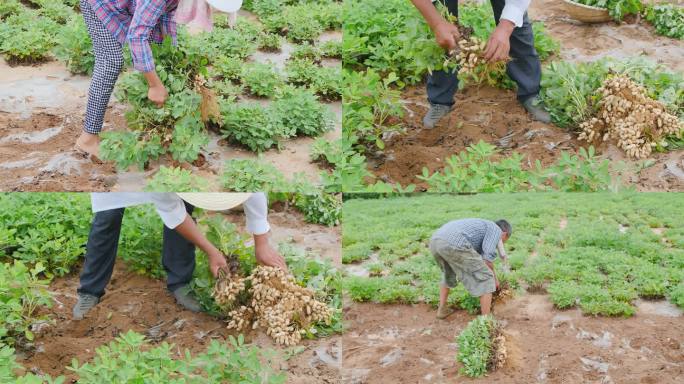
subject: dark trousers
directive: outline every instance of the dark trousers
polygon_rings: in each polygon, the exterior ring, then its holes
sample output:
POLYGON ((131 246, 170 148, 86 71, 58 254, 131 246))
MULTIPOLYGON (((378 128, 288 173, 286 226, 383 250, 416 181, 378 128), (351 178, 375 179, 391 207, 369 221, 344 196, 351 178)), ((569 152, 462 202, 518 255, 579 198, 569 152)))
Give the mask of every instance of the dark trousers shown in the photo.
MULTIPOLYGON (((100 297, 104 294, 106 286, 111 278, 117 253, 122 221, 126 208, 119 208, 95 213, 92 223, 87 244, 84 266, 80 278, 80 285, 78 292, 100 297)), ((195 268, 195 246, 184 238, 176 231, 164 226, 162 262, 167 275, 167 288, 172 291, 190 282, 195 268)), ((194 208, 191 204, 185 203, 187 214, 192 214, 194 208)))
MULTIPOLYGON (((507 74, 517 85, 517 99, 522 102, 538 94, 540 89, 541 71, 541 64, 537 53, 534 47, 534 37, 532 27, 527 14, 525 13, 522 27, 515 27, 510 38, 510 60, 507 65, 507 74)), ((427 88, 428 100, 433 104, 450 105, 454 105, 454 96, 458 88, 458 82, 457 73, 449 71, 435 71, 427 77, 427 88)), ((490 0, 493 8, 494 16, 497 26, 505 4, 505 0, 490 0)), ((451 13, 457 15, 459 10, 457 0, 439 0, 444 2, 451 13)))

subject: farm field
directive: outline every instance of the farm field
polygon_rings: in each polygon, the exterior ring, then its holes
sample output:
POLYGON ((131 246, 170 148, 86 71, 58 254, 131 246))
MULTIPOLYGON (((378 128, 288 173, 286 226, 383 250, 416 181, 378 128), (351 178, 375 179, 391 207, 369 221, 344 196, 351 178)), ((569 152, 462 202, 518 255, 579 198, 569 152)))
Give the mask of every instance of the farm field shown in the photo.
POLYGON ((110 148, 101 155, 106 164, 95 164, 72 149, 82 127, 93 59, 83 21, 75 6, 59 4, 61 18, 54 16, 38 1, 12 2, 19 5, 14 9, 11 4, 0 10, 0 36, 22 32, 26 39, 60 31, 46 38, 45 46, 24 53, 21 39, 7 39, 3 46, 0 67, 0 172, 2 190, 43 191, 78 191, 141 190, 156 177, 156 185, 181 177, 193 179, 195 190, 232 190, 221 180, 225 169, 233 167, 254 168, 261 164, 273 166, 287 178, 296 177, 319 185, 325 168, 312 160, 314 143, 338 139, 341 133, 340 69, 341 3, 331 0, 315 1, 316 18, 301 21, 304 2, 256 6, 239 12, 235 26, 231 27, 226 14, 214 13, 215 27, 211 33, 191 35, 179 26, 179 45, 181 54, 190 64, 186 67, 173 66, 175 50, 169 47, 154 47, 158 65, 164 66, 166 87, 170 89, 171 99, 159 114, 146 99, 138 99, 142 77, 129 67, 120 76, 105 117, 102 148, 110 148), (43 28, 22 26, 32 20, 46 24, 43 28), (195 74, 201 74, 204 84, 198 85, 194 79, 195 74), (203 113, 199 122, 200 99, 203 113), (208 88, 213 96, 204 97, 208 88), (236 163, 230 160, 249 160, 236 163))
MULTIPOLYGON (((273 243, 278 245, 295 277, 316 290, 333 310, 333 321, 328 325, 317 325, 317 335, 310 334, 296 346, 282 346, 260 329, 239 332, 227 329, 225 316, 220 314, 210 294, 212 287, 205 256, 198 252, 193 288, 209 313, 195 313, 181 309, 166 289, 160 260, 161 248, 161 222, 151 207, 129 208, 124 219, 120 247, 114 274, 103 300, 81 322, 72 319, 71 309, 75 302, 84 249, 91 218, 88 194, 11 194, 0 195, 3 206, 12 206, 16 214, 1 212, 0 217, 0 296, 3 302, 3 319, 0 323, 0 382, 15 382, 14 374, 62 376, 69 382, 93 383, 134 377, 138 374, 154 375, 158 383, 173 378, 195 382, 296 383, 336 383, 340 381, 341 355, 339 309, 339 277, 336 266, 340 264, 339 228, 306 223, 303 215, 279 203, 274 204, 269 214, 273 243), (198 375, 181 376, 173 364, 184 359, 186 348, 195 359, 186 367, 198 375), (238 347, 231 346, 231 337, 244 338, 246 345, 238 347), (30 229, 25 225, 42 218, 46 223, 30 229), (50 209, 46 202, 62 208, 71 203, 69 209, 50 209), (10 361, 14 358, 23 368, 14 369, 10 361), (119 343, 106 352, 103 346, 113 342, 119 343)), ((240 209, 223 214, 196 213, 202 226, 215 226, 223 252, 237 255, 243 268, 253 268, 253 246, 242 234, 245 219, 240 209)))
POLYGON ((427 194, 384 198, 364 198, 360 195, 347 196, 343 210, 344 315, 346 330, 342 339, 345 382, 375 382, 381 379, 399 383, 485 382, 508 383, 528 382, 547 383, 580 382, 675 383, 684 371, 683 336, 684 283, 681 193, 535 193, 470 195, 427 194), (495 296, 492 313, 506 338, 505 344, 508 354, 503 367, 489 372, 485 379, 470 378, 459 372, 464 366, 455 360, 460 348, 456 338, 479 311, 479 302, 458 285, 449 295, 449 303, 459 310, 445 320, 435 319, 441 273, 426 245, 435 230, 448 221, 468 217, 509 220, 513 228, 510 240, 505 245, 510 264, 508 271, 497 258, 495 269, 506 291, 495 296))
MULTIPOLYGON (((625 16, 622 22, 587 24, 572 19, 564 9, 562 0, 532 1, 528 12, 535 31, 535 46, 542 63, 541 97, 551 114, 552 124, 534 121, 516 99, 513 84, 501 68, 487 69, 480 64, 474 71, 462 75, 454 109, 433 129, 424 129, 422 119, 429 107, 424 78, 429 71, 442 68, 441 51, 420 15, 409 2, 346 1, 351 8, 345 20, 345 38, 348 42, 343 64, 352 88, 345 96, 344 139, 357 156, 356 164, 367 169, 364 182, 348 183, 345 191, 374 190, 374 184, 406 188, 412 184, 417 191, 451 192, 501 191, 538 189, 533 183, 521 183, 515 187, 472 183, 469 179, 505 179, 511 170, 515 175, 520 169, 536 173, 570 174, 579 179, 592 172, 614 181, 595 184, 586 180, 586 189, 566 185, 555 180, 542 180, 543 184, 558 190, 602 190, 618 184, 642 191, 684 191, 684 153, 681 148, 684 42, 673 25, 673 37, 665 36, 645 18, 625 16), (597 111, 595 91, 611 69, 627 76, 646 87, 650 95, 664 102, 671 113, 679 119, 679 128, 647 156, 634 157, 613 141, 582 139, 580 124, 597 111), (596 148, 593 157, 582 156, 580 149, 596 148), (373 89, 371 95, 353 91, 354 86, 373 89), (481 141, 492 145, 485 151, 477 147, 481 141), (377 18, 364 18, 369 14, 377 14, 377 18), (578 156, 570 162, 564 156, 578 156)), ((473 29, 473 36, 485 42, 494 26, 490 3, 460 1, 461 24, 473 29)), ((363 171, 349 167, 349 175, 364 175, 363 171)))

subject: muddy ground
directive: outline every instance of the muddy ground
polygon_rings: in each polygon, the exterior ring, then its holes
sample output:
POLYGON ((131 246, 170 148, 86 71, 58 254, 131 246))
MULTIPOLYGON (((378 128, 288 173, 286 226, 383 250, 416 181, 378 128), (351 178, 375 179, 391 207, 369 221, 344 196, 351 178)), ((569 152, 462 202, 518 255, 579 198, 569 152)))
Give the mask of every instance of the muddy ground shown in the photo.
MULTIPOLYGON (((577 135, 552 125, 533 121, 516 101, 514 92, 488 87, 470 87, 458 93, 454 110, 432 130, 422 129, 422 118, 428 107, 424 84, 406 88, 403 94, 405 112, 404 125, 406 133, 389 137, 383 156, 370 159, 371 170, 384 181, 418 185, 419 190, 428 186, 416 178, 425 166, 432 172, 445 166, 445 159, 481 140, 500 146, 502 157, 514 151, 524 155, 529 167, 539 160, 546 166, 559 158, 561 150, 575 152, 583 143, 577 141, 577 135)), ((583 24, 569 18, 563 10, 561 0, 538 0, 531 3, 529 14, 532 20, 543 21, 548 32, 561 43, 560 59, 571 61, 591 61, 607 56, 621 58, 645 55, 677 71, 684 71, 684 41, 656 35, 652 27, 645 23, 623 23, 583 24)), ((641 191, 684 191, 684 149, 653 156, 655 162, 646 169, 641 169, 636 162, 629 160, 614 146, 598 148, 602 156, 614 162, 625 161, 624 180, 641 191)))
MULTIPOLYGON (((32 371, 72 377, 65 367, 71 365, 72 358, 77 358, 81 364, 94 356, 97 347, 113 340, 116 336, 129 330, 143 333, 155 344, 163 342, 174 343, 179 356, 186 348, 195 353, 204 351, 212 339, 223 341, 234 332, 227 331, 224 322, 205 314, 197 314, 181 309, 166 289, 164 281, 151 279, 129 271, 122 262, 117 262, 113 277, 100 304, 82 321, 72 320, 71 309, 76 301, 76 290, 78 286, 78 268, 71 275, 57 279, 49 286, 54 298, 54 307, 46 312, 53 320, 39 327, 35 341, 35 350, 18 352, 20 363, 32 371)), ((292 350, 276 346, 263 332, 253 331, 245 337, 250 342, 265 348, 272 348, 279 351, 274 368, 288 373, 288 383, 340 383, 341 337, 337 336, 302 342, 303 350, 286 361, 285 354, 292 350)), ((282 211, 270 213, 269 219, 272 226, 272 244, 291 240, 296 246, 312 251, 339 264, 339 228, 330 228, 304 223, 301 214, 282 211)), ((229 215, 230 220, 244 228, 244 216, 238 211, 229 215)))
MULTIPOLYGON (((141 190, 145 185, 145 179, 153 175, 161 165, 171 166, 175 165, 170 156, 151 162, 145 171, 140 171, 135 167, 127 171, 117 171, 112 164, 97 165, 72 150, 74 143, 81 131, 90 77, 71 75, 61 62, 53 61, 33 66, 10 66, 0 58, 0 191, 128 191, 141 190)), ((316 181, 320 170, 316 164, 311 163, 309 157, 314 138, 302 137, 284 141, 281 150, 272 149, 263 153, 263 159, 277 168, 289 177, 298 172, 303 172, 312 180, 316 181)), ((202 155, 205 160, 188 167, 197 175, 214 180, 226 160, 238 158, 258 159, 257 154, 239 146, 227 143, 215 132, 210 132, 210 142, 202 155)), ((113 95, 106 115, 103 131, 128 129, 125 118, 126 105, 119 103, 113 95)), ((255 61, 272 63, 275 68, 282 69, 292 50, 292 45, 285 43, 281 52, 270 53, 258 51, 250 58, 255 61)), ((336 117, 335 129, 325 134, 325 138, 333 140, 341 136, 341 102, 327 103, 336 117)), ((341 32, 326 32, 319 40, 341 39, 341 32)), ((339 60, 324 60, 324 65, 340 65, 339 60)))
POLYGON ((476 382, 499 383, 654 383, 671 384, 678 383, 684 373, 684 326, 681 311, 666 302, 646 302, 640 305, 636 316, 628 319, 583 316, 579 310, 558 311, 544 294, 523 294, 494 306, 493 312, 504 328, 509 356, 504 367, 491 373, 484 379, 471 379, 458 374, 456 337, 474 317, 461 309, 445 320, 436 320, 436 310, 427 305, 404 305, 350 304, 345 311, 346 332, 343 336, 344 383, 463 383, 476 382))

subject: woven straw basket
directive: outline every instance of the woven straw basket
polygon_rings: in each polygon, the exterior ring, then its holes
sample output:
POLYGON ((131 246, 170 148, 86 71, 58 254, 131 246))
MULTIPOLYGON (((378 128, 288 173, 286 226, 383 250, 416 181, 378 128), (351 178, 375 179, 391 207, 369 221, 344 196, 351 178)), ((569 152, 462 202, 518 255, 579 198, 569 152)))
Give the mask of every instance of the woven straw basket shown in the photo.
POLYGON ((610 21, 611 19, 607 9, 585 5, 569 0, 563 0, 563 5, 566 12, 574 19, 587 23, 598 23, 610 21))

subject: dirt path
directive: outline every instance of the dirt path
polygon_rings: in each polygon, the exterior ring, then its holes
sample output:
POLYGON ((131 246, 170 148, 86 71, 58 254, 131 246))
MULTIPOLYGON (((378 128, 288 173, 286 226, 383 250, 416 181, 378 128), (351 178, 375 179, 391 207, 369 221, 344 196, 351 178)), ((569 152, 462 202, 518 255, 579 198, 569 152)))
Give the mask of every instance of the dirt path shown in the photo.
MULTIPOLYGON (((0 191, 78 191, 141 190, 145 185, 145 179, 152 175, 162 165, 173 166, 174 162, 169 155, 149 164, 149 168, 142 173, 137 168, 118 173, 112 164, 96 165, 73 151, 74 142, 82 130, 82 123, 90 78, 83 76, 72 76, 60 62, 54 61, 39 65, 10 67, 4 60, 0 59, 0 191)), ((310 148, 315 138, 302 137, 284 141, 281 150, 271 149, 262 155, 263 160, 272 164, 287 176, 302 172, 313 181, 318 180, 320 170, 316 164, 310 162, 310 148)), ((210 132, 210 142, 203 154, 205 160, 190 167, 196 175, 211 179, 219 173, 225 161, 231 159, 259 159, 257 154, 239 146, 228 144, 215 132, 210 132)), ((126 107, 112 97, 102 131, 128 129, 124 115, 126 107)), ((285 44, 281 53, 256 52, 251 59, 270 63, 281 70, 292 49, 291 44, 285 44)), ((322 136, 333 141, 341 136, 342 102, 327 103, 335 117, 335 129, 322 136)), ((340 32, 328 32, 321 36, 321 40, 341 39, 340 32)), ((325 65, 339 65, 339 60, 328 60, 325 65)))
MULTIPOLYGON (((75 302, 78 277, 77 273, 56 280, 49 286, 54 298, 54 307, 47 312, 54 321, 46 324, 37 333, 34 352, 19 354, 19 362, 32 371, 71 377, 65 367, 71 365, 72 358, 77 358, 81 364, 94 356, 96 347, 111 341, 118 335, 130 329, 144 334, 155 343, 166 342, 175 344, 178 357, 186 348, 195 353, 204 351, 212 339, 222 341, 235 332, 226 331, 224 322, 205 314, 198 314, 183 310, 166 290, 165 282, 148 278, 129 271, 122 262, 118 262, 106 294, 100 304, 82 321, 74 321, 71 317, 71 309, 75 302)), ((288 349, 276 346, 266 334, 254 331, 246 336, 247 340, 262 347, 275 349, 280 352, 274 367, 288 373, 288 383, 339 383, 341 360, 341 336, 305 341, 301 344, 305 350, 288 360, 283 359, 288 349)), ((301 215, 276 212, 269 217, 273 230, 273 244, 290 239, 297 246, 334 259, 329 250, 331 242, 339 249, 339 230, 303 223, 301 215)), ((243 227, 244 216, 237 213, 231 213, 228 218, 243 227)))
MULTIPOLYGON (((648 311, 640 309, 635 317, 627 319, 617 319, 583 316, 578 310, 556 311, 545 295, 526 294, 495 306, 494 315, 502 322, 509 337, 509 358, 505 367, 488 375, 484 381, 492 383, 676 383, 684 374, 684 325, 680 311, 648 311)), ((455 383, 482 382, 482 379, 469 379, 458 374, 459 364, 455 359, 458 348, 454 337, 475 317, 461 310, 444 321, 435 319, 435 310, 426 305, 386 305, 353 303, 348 306, 345 315, 348 330, 343 337, 344 383, 455 383)), ((650 304, 659 308, 671 306, 658 302, 650 304)))
MULTIPOLYGON (((575 134, 552 125, 533 121, 515 99, 515 93, 490 87, 469 87, 457 94, 455 110, 432 130, 422 129, 422 118, 428 107, 424 84, 406 88, 402 96, 406 111, 403 123, 407 133, 390 137, 383 155, 370 159, 371 170, 384 181, 417 185, 420 190, 428 186, 416 178, 425 166, 431 173, 444 167, 447 158, 481 140, 497 145, 501 144, 502 157, 514 151, 524 155, 527 168, 539 160, 546 166, 558 159, 561 151, 575 151, 586 144, 577 141, 575 134), (500 143, 500 139, 510 134, 510 139, 500 143)), ((646 55, 678 71, 684 71, 684 41, 655 35, 652 27, 645 23, 617 25, 613 23, 591 25, 579 23, 564 15, 561 0, 540 0, 532 2, 529 13, 532 20, 544 21, 548 32, 561 43, 560 59, 571 61, 591 61, 608 56, 621 58, 646 55)), ((601 155, 613 162, 625 161, 624 180, 641 191, 684 191, 684 176, 678 178, 677 174, 684 174, 684 149, 653 156, 654 163, 646 169, 640 169, 635 162, 627 158, 614 146, 599 148, 601 155)))

